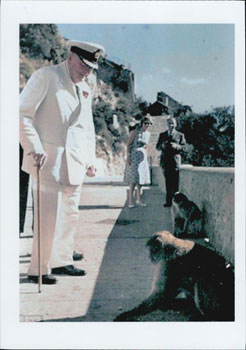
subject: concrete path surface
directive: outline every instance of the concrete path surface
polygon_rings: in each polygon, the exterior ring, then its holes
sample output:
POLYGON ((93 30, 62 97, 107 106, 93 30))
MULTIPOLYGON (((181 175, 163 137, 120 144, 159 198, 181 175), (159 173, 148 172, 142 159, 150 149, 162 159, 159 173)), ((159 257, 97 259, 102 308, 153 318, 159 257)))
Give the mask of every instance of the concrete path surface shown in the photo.
MULTIPOLYGON (((54 285, 42 285, 42 292, 38 294, 38 285, 28 281, 26 273, 30 259, 32 239, 31 223, 32 221, 30 208, 27 213, 27 222, 25 232, 20 239, 20 321, 26 322, 39 321, 81 322, 94 321, 112 321, 120 313, 137 305, 150 291, 153 274, 153 267, 149 259, 147 250, 144 245, 153 232, 160 230, 170 230, 171 221, 169 208, 163 208, 164 197, 156 186, 143 188, 143 200, 148 207, 136 207, 131 209, 127 208, 127 187, 119 183, 93 183, 84 185, 82 192, 80 204, 80 217, 76 235, 76 250, 84 254, 84 259, 74 265, 83 269, 88 273, 83 277, 58 276, 58 283, 54 285)), ((170 310, 166 312, 156 311, 137 320, 141 321, 186 321, 190 319, 191 315, 190 311, 185 309, 181 311, 170 310)))

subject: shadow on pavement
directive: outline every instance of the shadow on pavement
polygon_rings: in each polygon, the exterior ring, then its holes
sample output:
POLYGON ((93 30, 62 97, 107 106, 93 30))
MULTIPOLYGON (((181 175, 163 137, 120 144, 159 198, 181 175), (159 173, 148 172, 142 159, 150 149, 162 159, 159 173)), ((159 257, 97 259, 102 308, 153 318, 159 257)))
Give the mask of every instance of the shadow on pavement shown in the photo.
POLYGON ((23 264, 30 263, 30 260, 20 260, 20 262, 18 263, 23 264))
POLYGON ((28 254, 20 255, 19 254, 19 258, 31 257, 31 254, 27 253, 28 254))
MULTIPOLYGON (((145 246, 148 239, 154 232, 161 230, 170 230, 171 225, 170 208, 163 208, 163 199, 158 189, 151 187, 143 192, 143 200, 147 205, 147 207, 123 208, 108 239, 103 258, 97 279, 93 295, 86 316, 48 320, 47 321, 79 322, 98 321, 103 322, 108 321, 112 322, 115 317, 120 313, 130 309, 135 306, 147 296, 150 292, 153 275, 153 266, 150 261, 148 256, 148 252, 145 246)), ((185 302, 183 309, 175 310, 169 310, 165 312, 158 310, 138 319, 141 321, 187 321, 191 319, 190 307, 185 302)))
POLYGON ((32 281, 28 279, 27 274, 21 273, 20 272, 19 278, 19 282, 20 284, 27 283, 34 283, 32 281))
POLYGON ((86 206, 84 205, 80 205, 79 208, 79 210, 87 210, 104 209, 123 209, 123 207, 108 205, 86 205, 86 206))

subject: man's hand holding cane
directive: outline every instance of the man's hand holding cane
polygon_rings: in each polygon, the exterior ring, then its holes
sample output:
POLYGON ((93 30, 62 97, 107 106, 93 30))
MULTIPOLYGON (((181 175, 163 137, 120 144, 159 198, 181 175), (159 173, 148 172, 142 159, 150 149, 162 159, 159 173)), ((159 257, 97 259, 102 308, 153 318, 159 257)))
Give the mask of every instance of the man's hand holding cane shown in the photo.
POLYGON ((34 151, 32 151, 28 153, 28 156, 32 156, 36 163, 33 165, 39 168, 41 170, 42 170, 46 163, 48 158, 48 156, 45 152, 41 153, 37 153, 34 151))

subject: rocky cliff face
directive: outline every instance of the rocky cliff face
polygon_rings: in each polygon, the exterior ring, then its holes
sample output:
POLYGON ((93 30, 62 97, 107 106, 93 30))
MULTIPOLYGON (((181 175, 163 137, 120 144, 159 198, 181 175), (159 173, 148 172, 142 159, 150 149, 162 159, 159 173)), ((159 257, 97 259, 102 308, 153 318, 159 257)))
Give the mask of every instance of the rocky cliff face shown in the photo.
POLYGON ((130 102, 133 103, 135 102, 135 85, 134 76, 133 72, 128 69, 123 65, 119 65, 105 58, 101 58, 100 60, 98 72, 98 79, 104 82, 109 85, 113 88, 115 94, 124 94, 125 98, 129 99, 130 102))
MULTIPOLYGON (((126 150, 126 144, 122 142, 122 149, 117 155, 107 143, 105 139, 100 135, 96 135, 96 147, 97 165, 96 163, 97 171, 97 176, 108 176, 123 175, 125 166, 126 150)), ((108 103, 113 111, 115 110, 120 97, 115 92, 113 87, 104 82, 102 79, 98 79, 95 92, 95 98, 93 103, 96 104, 100 100, 108 103)), ((124 125, 120 125, 118 121, 117 115, 114 116, 116 117, 112 119, 112 128, 119 129, 119 128, 124 129, 125 133, 128 133, 128 128, 124 125)))
MULTIPOLYGON (((101 177, 108 176, 113 176, 122 175, 124 174, 125 162, 125 158, 126 150, 117 155, 113 154, 112 150, 108 147, 104 148, 100 146, 97 146, 97 160, 96 164, 97 172, 97 176, 101 177)), ((124 149, 126 149, 126 146, 124 146, 124 149)))

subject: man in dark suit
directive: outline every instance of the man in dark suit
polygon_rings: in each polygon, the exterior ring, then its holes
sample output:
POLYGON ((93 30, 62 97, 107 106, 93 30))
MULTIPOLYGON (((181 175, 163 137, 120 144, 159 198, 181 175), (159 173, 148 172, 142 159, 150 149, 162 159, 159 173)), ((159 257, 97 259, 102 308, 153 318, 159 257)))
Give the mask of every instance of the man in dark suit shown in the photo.
POLYGON ((185 150, 186 146, 186 142, 184 134, 176 130, 176 122, 175 118, 170 116, 167 121, 168 127, 167 131, 160 134, 156 147, 156 149, 161 151, 160 166, 162 167, 165 178, 166 184, 166 202, 164 205, 166 208, 171 206, 173 194, 178 191, 179 179, 179 169, 181 162, 181 158, 180 151, 185 150))

